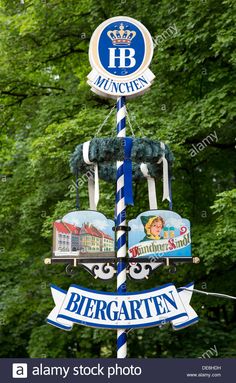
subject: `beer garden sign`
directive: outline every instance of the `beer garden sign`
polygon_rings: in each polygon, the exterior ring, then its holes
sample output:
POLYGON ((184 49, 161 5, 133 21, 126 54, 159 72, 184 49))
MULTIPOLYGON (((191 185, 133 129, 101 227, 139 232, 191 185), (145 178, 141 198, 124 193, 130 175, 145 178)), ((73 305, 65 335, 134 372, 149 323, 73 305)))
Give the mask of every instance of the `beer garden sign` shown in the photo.
POLYGON ((47 318, 48 323, 65 330, 70 330, 75 323, 93 327, 117 329, 117 358, 124 358, 127 354, 127 329, 155 326, 170 322, 175 331, 198 322, 198 316, 190 305, 193 283, 181 288, 176 288, 172 283, 139 292, 126 292, 126 275, 134 279, 146 279, 152 271, 163 265, 175 267, 178 263, 199 261, 191 255, 191 243, 190 222, 172 211, 171 180, 170 170, 172 159, 172 155, 167 145, 162 142, 144 139, 126 137, 126 99, 139 96, 148 91, 155 77, 149 68, 153 53, 153 44, 151 36, 147 29, 138 21, 126 16, 119 16, 107 20, 97 27, 91 38, 89 50, 89 58, 92 69, 88 76, 88 82, 93 92, 102 97, 115 98, 117 102, 117 139, 108 138, 94 139, 77 146, 71 160, 71 167, 75 174, 82 174, 90 169, 93 176, 88 179, 89 203, 90 209, 70 212, 53 223, 53 257, 45 260, 46 264, 61 262, 75 266, 81 265, 96 278, 109 279, 117 275, 117 293, 111 293, 87 289, 81 286, 72 285, 65 291, 54 285, 50 286, 55 306, 47 318), (149 210, 140 214, 133 220, 126 222, 126 205, 133 205, 132 181, 145 180, 148 185, 149 210), (109 219, 96 210, 99 199, 99 178, 116 183, 115 221, 109 219), (169 210, 158 210, 157 203, 155 179, 163 177, 163 200, 169 201, 169 210), (134 154, 142 150, 142 161, 134 154), (128 252, 126 241, 128 235, 128 252))

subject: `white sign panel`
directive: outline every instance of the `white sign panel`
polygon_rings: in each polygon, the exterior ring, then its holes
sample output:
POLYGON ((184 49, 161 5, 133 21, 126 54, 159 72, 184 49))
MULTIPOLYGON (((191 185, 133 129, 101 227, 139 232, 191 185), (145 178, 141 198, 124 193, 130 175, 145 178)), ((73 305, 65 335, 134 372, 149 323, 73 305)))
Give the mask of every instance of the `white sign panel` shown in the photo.
POLYGON ((90 42, 89 55, 90 63, 93 69, 88 76, 88 82, 94 92, 102 96, 114 98, 121 96, 131 97, 145 92, 150 86, 155 77, 148 67, 149 67, 153 54, 153 44, 151 35, 145 27, 138 21, 132 18, 124 16, 111 18, 100 24, 93 34, 90 42))

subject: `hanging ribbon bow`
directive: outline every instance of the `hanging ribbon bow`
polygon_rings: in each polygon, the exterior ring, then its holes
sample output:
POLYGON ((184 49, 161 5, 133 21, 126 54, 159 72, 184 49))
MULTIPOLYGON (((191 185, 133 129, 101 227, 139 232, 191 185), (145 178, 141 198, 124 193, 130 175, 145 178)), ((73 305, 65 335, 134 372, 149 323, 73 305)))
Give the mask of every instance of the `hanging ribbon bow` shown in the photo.
POLYGON ((90 141, 88 141, 83 144, 83 159, 85 163, 89 165, 93 164, 94 166, 94 176, 88 177, 88 182, 89 200, 90 210, 97 210, 97 205, 99 201, 99 181, 98 168, 98 164, 94 163, 89 160, 89 151, 90 141))
POLYGON ((162 141, 160 144, 160 145, 163 152, 162 158, 157 162, 159 163, 163 162, 163 197, 162 201, 167 200, 170 202, 171 201, 170 194, 169 182, 168 167, 168 162, 166 158, 165 157, 165 145, 162 141))
POLYGON ((125 205, 132 205, 134 204, 133 200, 132 181, 132 168, 131 153, 133 142, 132 138, 128 137, 124 138, 124 163, 123 167, 124 173, 124 193, 125 205))
POLYGON ((151 177, 149 173, 147 164, 141 162, 140 169, 143 174, 146 179, 147 177, 148 188, 149 200, 149 204, 150 210, 153 209, 157 210, 158 209, 157 204, 156 190, 155 179, 152 177, 151 177))

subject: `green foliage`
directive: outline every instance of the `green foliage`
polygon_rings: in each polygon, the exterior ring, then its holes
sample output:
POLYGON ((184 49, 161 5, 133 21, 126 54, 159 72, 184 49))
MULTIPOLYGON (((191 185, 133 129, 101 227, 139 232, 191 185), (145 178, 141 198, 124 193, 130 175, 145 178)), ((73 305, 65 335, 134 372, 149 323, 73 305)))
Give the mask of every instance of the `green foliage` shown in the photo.
MULTIPOLYGON (((0 284, 1 292, 0 315, 0 357, 115 357, 116 332, 76 326, 69 334, 45 324, 45 319, 53 306, 49 285, 54 283, 65 289, 72 283, 107 291, 115 291, 115 281, 106 282, 95 281, 82 269, 72 275, 67 275, 63 265, 44 266, 43 260, 50 255, 52 222, 75 207, 74 178, 69 169, 69 159, 76 146, 96 136, 115 137, 115 115, 111 116, 99 133, 101 125, 114 102, 94 96, 85 81, 89 72, 88 49, 91 34, 100 23, 110 17, 124 14, 142 21, 157 42, 151 66, 156 78, 150 92, 128 103, 130 119, 137 137, 161 140, 168 144, 175 156, 173 190, 174 210, 192 221, 193 256, 200 256, 201 264, 179 266, 176 274, 170 274, 167 269, 157 270, 148 281, 128 282, 128 290, 136 291, 173 281, 178 287, 195 279, 197 288, 234 295, 236 290, 235 245, 234 239, 235 221, 235 61, 234 36, 236 16, 236 3, 231 0, 178 2, 171 0, 153 2, 149 0, 118 2, 111 5, 110 1, 82 0, 78 1, 38 0, 12 1, 0 0, 0 185, 0 284), (191 149, 215 131, 217 139, 191 157, 191 149), (160 39, 171 24, 178 31, 160 39)), ((170 327, 134 330, 129 333, 129 357, 199 357, 208 349, 216 345, 219 357, 235 357, 236 336, 235 332, 236 308, 234 301, 218 299, 195 294, 192 303, 200 317, 200 323, 175 334, 170 327)), ((128 207, 128 217, 133 218, 142 211, 148 210, 147 184, 135 183, 135 207, 128 207)), ((100 211, 112 218, 114 213, 114 186, 101 182, 100 211)), ((80 191, 81 210, 88 208, 87 182, 85 178, 80 191)), ((160 201, 162 183, 158 181, 158 200, 160 201)), ((167 208, 167 204, 160 204, 160 208, 167 208)))

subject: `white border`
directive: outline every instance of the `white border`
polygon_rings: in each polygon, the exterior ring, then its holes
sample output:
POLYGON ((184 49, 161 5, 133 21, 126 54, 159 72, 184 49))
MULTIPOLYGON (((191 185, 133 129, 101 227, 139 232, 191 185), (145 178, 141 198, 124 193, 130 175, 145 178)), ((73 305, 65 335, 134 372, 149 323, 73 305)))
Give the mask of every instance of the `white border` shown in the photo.
POLYGON ((149 32, 145 26, 140 22, 132 18, 125 16, 119 16, 117 17, 109 18, 98 26, 94 32, 91 38, 89 48, 89 59, 91 67, 95 69, 105 77, 108 77, 118 82, 130 81, 143 73, 149 66, 151 62, 153 55, 153 48, 154 50, 152 38, 149 32), (105 70, 101 64, 100 59, 98 52, 99 39, 103 31, 110 23, 118 22, 120 21, 129 22, 134 24, 138 28, 142 34, 144 39, 145 49, 145 54, 141 66, 133 73, 129 75, 125 76, 121 76, 113 75, 109 72, 105 70), (98 63, 95 62, 98 61, 98 63))

